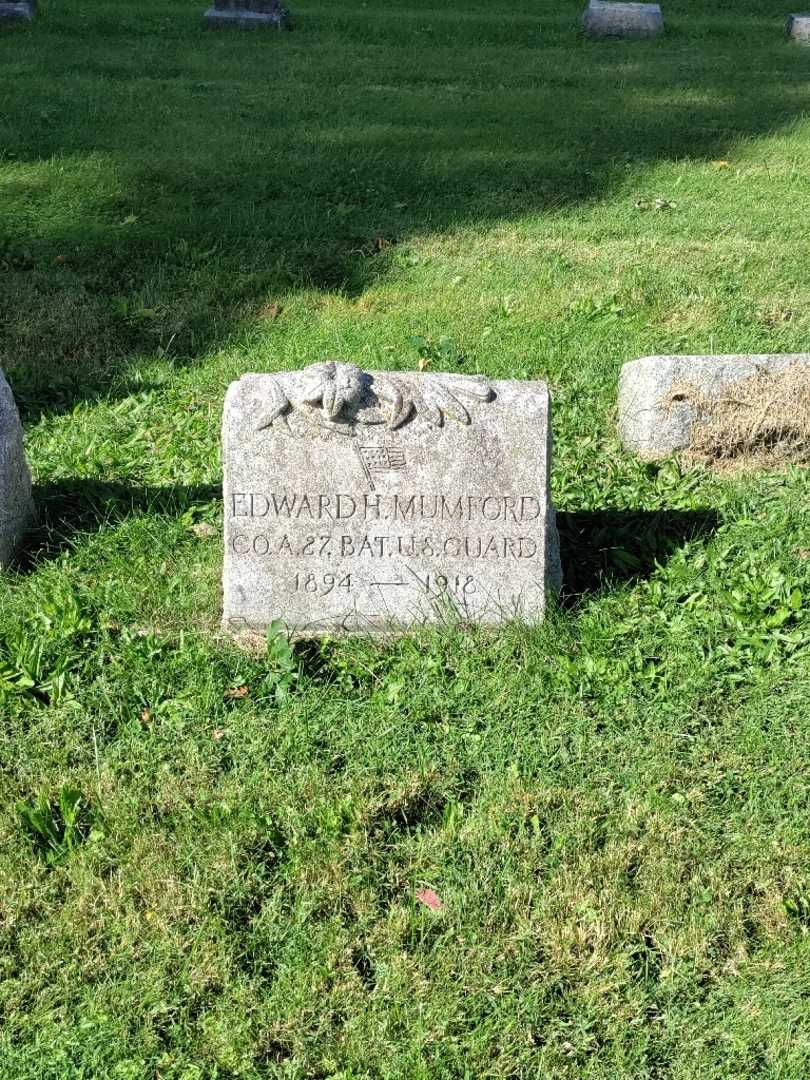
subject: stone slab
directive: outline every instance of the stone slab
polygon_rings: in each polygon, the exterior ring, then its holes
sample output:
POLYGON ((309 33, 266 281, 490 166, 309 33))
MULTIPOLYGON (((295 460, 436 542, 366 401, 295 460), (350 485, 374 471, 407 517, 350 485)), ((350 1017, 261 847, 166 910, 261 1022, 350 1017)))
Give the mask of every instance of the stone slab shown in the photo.
POLYGON ((30 476, 23 449, 23 434, 18 412, 11 389, 0 371, 0 567, 7 566, 23 535, 32 522, 34 516, 30 476))
POLYGON ((214 4, 205 12, 205 23, 212 28, 224 28, 233 27, 243 29, 258 29, 267 28, 280 30, 289 26, 290 12, 277 0, 215 0, 214 4))
POLYGON ((791 14, 788 18, 786 27, 786 31, 789 37, 803 44, 810 44, 810 13, 804 13, 802 14, 791 14))
POLYGON ((583 28, 587 36, 599 39, 610 37, 633 39, 654 38, 663 32, 664 20, 660 4, 631 3, 617 2, 613 0, 591 0, 582 18, 583 28))
POLYGON ((810 380, 810 353, 798 354, 746 354, 703 356, 658 356, 641 358, 624 364, 620 373, 618 398, 619 432, 624 447, 647 460, 659 459, 689 446, 693 427, 697 418, 695 408, 688 400, 672 401, 673 386, 684 385, 696 387, 704 398, 720 397, 734 382, 755 376, 759 371, 777 373, 798 363, 806 364, 810 380))
POLYGON ((223 626, 249 640, 278 618, 296 636, 394 632, 449 619, 495 625, 517 617, 533 623, 543 616, 547 591, 561 585, 556 523, 549 493, 550 441, 550 398, 544 382, 491 381, 452 374, 365 372, 350 363, 326 361, 289 374, 247 374, 228 388, 223 421, 225 541, 223 626))
POLYGON ((21 2, 5 2, 5 0, 0 0, 0 19, 7 19, 31 21, 36 13, 37 9, 37 0, 21 0, 21 2))

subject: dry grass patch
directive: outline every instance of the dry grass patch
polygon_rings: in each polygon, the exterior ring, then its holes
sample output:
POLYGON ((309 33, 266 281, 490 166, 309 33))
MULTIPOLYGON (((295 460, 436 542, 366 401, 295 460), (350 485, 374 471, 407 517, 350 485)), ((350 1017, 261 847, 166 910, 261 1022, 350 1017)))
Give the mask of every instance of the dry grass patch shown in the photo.
POLYGON ((797 363, 777 372, 760 369, 752 376, 734 383, 719 395, 709 395, 694 385, 685 383, 672 386, 670 402, 688 402, 693 406, 696 417, 685 458, 715 468, 740 471, 781 468, 790 464, 810 464, 810 371, 805 364, 797 363))

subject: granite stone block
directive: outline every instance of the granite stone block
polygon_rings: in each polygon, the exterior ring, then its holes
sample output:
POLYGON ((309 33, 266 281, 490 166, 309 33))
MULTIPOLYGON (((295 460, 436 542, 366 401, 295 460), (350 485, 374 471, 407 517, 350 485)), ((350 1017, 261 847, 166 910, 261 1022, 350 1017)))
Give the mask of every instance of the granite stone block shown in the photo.
POLYGON ((611 0, 591 0, 582 18, 583 28, 587 36, 598 39, 612 37, 631 39, 653 38, 662 33, 664 26, 663 14, 659 4, 615 2, 611 0))
POLYGON ((31 524, 33 517, 33 507, 30 476, 23 449, 23 434, 18 412, 11 389, 0 371, 0 567, 5 567, 9 562, 25 531, 31 524))
POLYGON ((788 17, 786 31, 789 37, 802 44, 810 45, 810 13, 805 13, 801 14, 792 14, 788 17))
POLYGON ((212 28, 222 28, 233 27, 243 29, 260 29, 265 28, 282 30, 290 26, 290 12, 277 0, 214 0, 213 5, 205 13, 206 24, 212 28))
POLYGON ((351 363, 325 361, 288 374, 247 374, 229 387, 224 407, 223 438, 225 522, 224 627, 245 639, 260 635, 273 620, 281 620, 295 636, 397 631, 454 618, 470 623, 497 624, 516 617, 533 623, 542 617, 548 591, 560 587, 560 569, 556 523, 549 493, 550 443, 550 399, 544 382, 495 381, 453 374, 365 372, 351 363))
POLYGON ((34 18, 37 10, 37 0, 17 0, 17 2, 8 2, 8 0, 0 0, 0 19, 6 19, 30 21, 34 18))
POLYGON ((641 358, 624 364, 620 373, 618 403, 620 437, 625 448, 650 461, 689 447, 694 424, 698 418, 695 407, 687 395, 677 394, 677 387, 684 386, 696 389, 704 402, 720 397, 736 382, 750 378, 761 372, 776 374, 800 364, 806 364, 810 380, 810 353, 800 354, 746 354, 703 356, 658 356, 641 358))

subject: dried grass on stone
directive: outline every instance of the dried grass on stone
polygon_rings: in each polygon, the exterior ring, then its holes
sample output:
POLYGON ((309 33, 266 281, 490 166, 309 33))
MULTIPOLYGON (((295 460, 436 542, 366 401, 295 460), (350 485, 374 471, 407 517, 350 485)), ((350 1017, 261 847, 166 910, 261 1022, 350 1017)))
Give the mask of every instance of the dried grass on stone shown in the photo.
POLYGON ((684 455, 687 459, 719 469, 746 470, 781 468, 789 464, 810 464, 810 372, 806 365, 795 364, 779 372, 760 369, 753 376, 735 383, 718 395, 708 395, 690 383, 673 386, 670 397, 672 403, 686 401, 694 408, 696 419, 692 429, 691 442, 684 455))

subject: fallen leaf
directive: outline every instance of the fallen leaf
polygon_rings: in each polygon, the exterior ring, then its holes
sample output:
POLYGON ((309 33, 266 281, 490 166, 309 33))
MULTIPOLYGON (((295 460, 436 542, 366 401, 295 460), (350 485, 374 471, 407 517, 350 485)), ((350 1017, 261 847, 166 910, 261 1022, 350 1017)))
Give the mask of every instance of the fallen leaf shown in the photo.
POLYGON ((431 910, 436 911, 442 910, 443 904, 436 892, 428 888, 424 888, 416 891, 415 896, 418 901, 423 904, 431 910))
POLYGON ((216 529, 208 523, 201 522, 191 526, 190 531, 199 538, 209 538, 216 535, 216 529))
POLYGON ((246 698, 249 694, 249 690, 247 685, 242 685, 237 687, 226 690, 224 694, 225 700, 238 700, 246 698))

